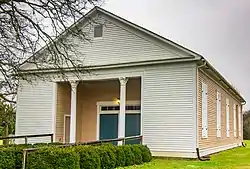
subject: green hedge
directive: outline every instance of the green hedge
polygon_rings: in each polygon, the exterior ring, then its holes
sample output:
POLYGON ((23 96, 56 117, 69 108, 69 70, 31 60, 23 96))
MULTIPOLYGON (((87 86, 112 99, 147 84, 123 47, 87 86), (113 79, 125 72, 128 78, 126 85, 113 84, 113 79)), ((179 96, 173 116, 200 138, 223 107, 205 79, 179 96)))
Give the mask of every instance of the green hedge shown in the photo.
POLYGON ((42 147, 36 151, 28 153, 27 164, 27 169, 52 169, 50 168, 59 169, 112 169, 118 167, 130 166, 132 165, 141 164, 144 162, 150 162, 152 158, 151 153, 147 146, 141 145, 133 145, 115 146, 111 144, 106 144, 97 146, 93 146, 81 145, 63 148, 64 147, 57 147, 53 145, 49 144, 38 144, 34 145, 20 145, 5 147, 0 148, 0 169, 22 169, 23 149, 33 147, 42 147))
POLYGON ((93 148, 93 146, 82 146, 80 145, 75 147, 75 151, 80 155, 80 168, 83 169, 101 169, 101 163, 99 155, 97 149, 93 148))
POLYGON ((65 169, 80 169, 80 157, 78 153, 72 148, 65 148, 49 147, 45 147, 47 148, 42 148, 32 153, 29 153, 27 160, 27 169, 65 169))
POLYGON ((125 164, 126 158, 126 156, 124 150, 124 146, 119 146, 115 149, 116 161, 116 166, 119 167, 124 167, 126 163, 125 164))
POLYGON ((1 148, 0 151, 0 169, 12 169, 16 167, 16 161, 15 148, 13 147, 9 147, 11 148, 1 148))
POLYGON ((109 145, 102 145, 94 148, 98 150, 97 151, 99 155, 101 163, 101 168, 104 169, 110 169, 115 168, 117 163, 116 159, 115 150, 115 146, 111 144, 109 145))
POLYGON ((31 146, 29 145, 14 145, 6 147, 1 147, 0 150, 0 169, 7 168, 5 169, 11 168, 9 169, 17 168, 15 169, 20 169, 22 168, 23 150, 23 149, 28 148, 31 146))

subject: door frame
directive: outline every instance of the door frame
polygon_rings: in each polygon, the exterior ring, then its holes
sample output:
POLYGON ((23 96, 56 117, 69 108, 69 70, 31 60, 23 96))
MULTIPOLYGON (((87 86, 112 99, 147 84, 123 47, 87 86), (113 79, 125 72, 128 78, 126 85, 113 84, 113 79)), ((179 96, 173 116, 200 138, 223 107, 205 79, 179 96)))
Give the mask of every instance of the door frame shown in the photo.
POLYGON ((63 134, 64 132, 63 137, 63 143, 66 143, 66 136, 65 138, 66 130, 66 119, 67 117, 71 118, 71 115, 69 114, 65 114, 64 117, 64 130, 63 134))
MULTIPOLYGON (((119 114, 120 111, 119 110, 115 110, 102 112, 101 110, 101 106, 119 106, 119 104, 117 102, 113 101, 101 101, 96 103, 97 107, 97 113, 96 134, 96 140, 100 140, 99 139, 100 130, 99 132, 100 122, 100 114, 119 114)), ((133 101, 126 101, 126 105, 138 105, 136 106, 140 105, 141 107, 141 101, 137 100, 133 101)), ((142 110, 142 106, 140 110, 125 111, 126 114, 130 113, 131 114, 141 114, 142 110)), ((140 135, 142 132, 142 118, 140 119, 141 121, 141 128, 140 135)), ((118 122, 119 124, 119 120, 118 118, 118 122)), ((119 116, 118 117, 119 119, 119 116)))

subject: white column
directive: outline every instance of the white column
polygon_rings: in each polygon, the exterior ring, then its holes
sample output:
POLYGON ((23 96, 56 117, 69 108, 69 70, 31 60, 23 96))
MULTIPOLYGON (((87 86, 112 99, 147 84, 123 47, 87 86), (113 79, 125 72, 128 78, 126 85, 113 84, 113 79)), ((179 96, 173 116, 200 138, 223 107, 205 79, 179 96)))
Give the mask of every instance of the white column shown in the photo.
POLYGON ((70 116, 71 114, 70 119, 70 143, 75 143, 76 141, 76 112, 77 96, 77 88, 78 82, 74 81, 72 81, 70 82, 71 86, 71 111, 70 116))
POLYGON ((53 95, 52 102, 52 129, 53 137, 53 141, 56 141, 56 114, 57 108, 56 110, 57 104, 57 85, 58 85, 55 81, 53 84, 53 93, 52 97, 53 95))
MULTIPOLYGON (((122 77, 123 78, 119 78, 120 82, 120 111, 118 121, 118 137, 120 138, 125 137, 125 113, 126 109, 125 111, 126 101, 126 84, 128 80, 128 78, 122 77)), ((117 143, 119 144, 117 145, 122 145, 122 141, 121 141, 117 143)))

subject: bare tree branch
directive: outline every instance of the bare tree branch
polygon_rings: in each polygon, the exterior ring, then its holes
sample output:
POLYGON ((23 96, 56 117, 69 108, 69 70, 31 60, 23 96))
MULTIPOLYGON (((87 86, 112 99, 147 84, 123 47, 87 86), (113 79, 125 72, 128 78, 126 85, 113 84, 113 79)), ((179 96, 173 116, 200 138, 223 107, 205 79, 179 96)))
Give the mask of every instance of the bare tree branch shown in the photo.
MULTIPOLYGON (((74 29, 68 29, 71 25, 79 20, 79 18, 84 17, 85 11, 88 9, 101 4, 104 0, 20 0, 0 0, 0 94, 0 99, 1 99, 7 102, 14 103, 19 80, 22 79, 30 82, 32 77, 33 79, 40 78, 38 79, 48 80, 45 77, 38 73, 32 73, 32 76, 27 76, 19 71, 21 71, 20 67, 24 61, 35 66, 37 70, 50 69, 55 69, 59 71, 58 76, 66 78, 65 68, 74 68, 76 75, 83 73, 88 73, 88 69, 80 68, 84 66, 81 59, 79 59, 83 54, 76 50, 78 44, 70 40, 70 38, 58 37, 62 32, 66 30, 66 34, 70 34, 71 38, 75 38, 91 42, 88 37, 88 33, 76 25, 74 29), (37 52, 44 44, 47 47, 37 52)), ((93 23, 96 21, 89 21, 89 23, 93 23)))

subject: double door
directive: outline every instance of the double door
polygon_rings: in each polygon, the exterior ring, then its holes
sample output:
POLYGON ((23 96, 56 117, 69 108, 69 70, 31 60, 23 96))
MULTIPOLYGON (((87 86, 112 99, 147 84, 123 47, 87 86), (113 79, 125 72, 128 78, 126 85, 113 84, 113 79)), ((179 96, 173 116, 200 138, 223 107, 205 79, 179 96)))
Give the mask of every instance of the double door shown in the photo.
MULTIPOLYGON (((118 126, 119 118, 118 120, 119 109, 119 105, 117 106, 102 106, 100 107, 99 120, 99 138, 100 140, 107 139, 111 139, 118 138, 118 126)), ((141 116, 140 112, 141 108, 140 105, 128 105, 126 106, 125 125, 125 137, 141 135, 141 116)), ((124 143, 127 144, 137 144, 141 141, 139 140, 128 140, 124 143)))

